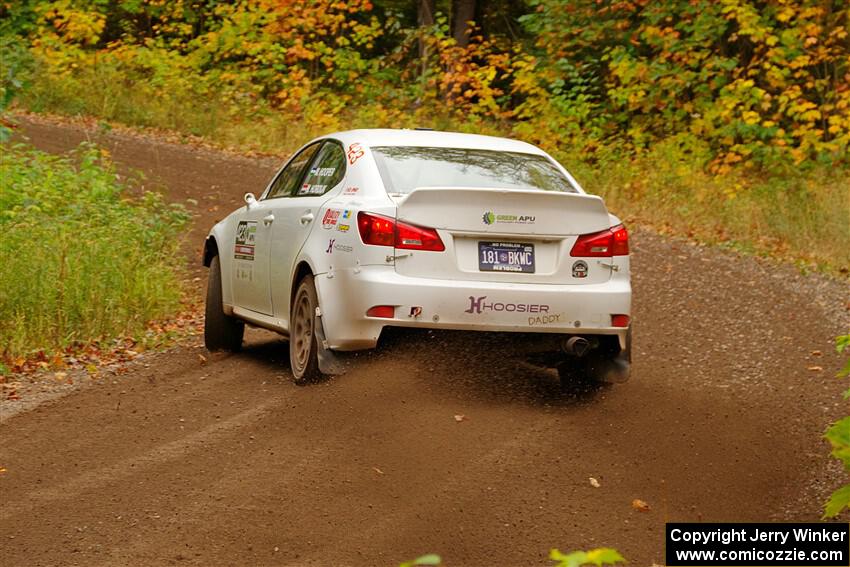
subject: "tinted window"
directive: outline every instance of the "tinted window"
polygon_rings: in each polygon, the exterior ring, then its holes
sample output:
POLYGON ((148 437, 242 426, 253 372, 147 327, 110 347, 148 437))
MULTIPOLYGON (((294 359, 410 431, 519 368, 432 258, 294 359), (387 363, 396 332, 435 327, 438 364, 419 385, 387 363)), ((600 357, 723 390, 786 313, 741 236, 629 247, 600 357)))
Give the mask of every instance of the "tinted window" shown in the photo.
POLYGON ((524 189, 565 192, 578 192, 551 160, 541 155, 473 149, 418 147, 372 147, 374 155, 387 192, 406 194, 419 187, 468 187, 524 189))
POLYGON ((343 178, 345 174, 345 155, 342 147, 334 142, 326 142, 312 163, 304 179, 294 195, 299 196, 311 196, 322 195, 337 185, 343 178))
POLYGON ((295 187, 301 179, 305 169, 320 147, 321 143, 315 143, 301 151, 296 157, 292 159, 280 173, 273 183, 266 198, 273 198, 291 195, 295 187))

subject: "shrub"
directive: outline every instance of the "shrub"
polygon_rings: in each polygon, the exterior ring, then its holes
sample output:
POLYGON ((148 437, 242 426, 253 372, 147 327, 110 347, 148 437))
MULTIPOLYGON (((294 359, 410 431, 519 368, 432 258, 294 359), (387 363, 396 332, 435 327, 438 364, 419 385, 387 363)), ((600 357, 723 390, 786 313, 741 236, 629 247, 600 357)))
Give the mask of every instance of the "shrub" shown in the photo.
MULTIPOLYGON (((846 472, 850 473, 850 415, 831 425, 826 431, 825 436, 832 446, 832 455, 842 463, 846 472)), ((824 518, 834 518, 846 510, 850 510, 850 482, 836 489, 825 504, 824 518)), ((836 349, 839 354, 850 350, 850 333, 836 338, 836 349)), ((850 377, 850 359, 848 359, 843 369, 839 372, 838 377, 850 377)), ((850 398, 850 390, 847 390, 844 395, 845 399, 850 398)))
POLYGON ((74 158, 54 157, 22 145, 4 146, 0 160, 0 232, 4 235, 0 243, 0 351, 5 357, 18 356, 34 350, 60 349, 78 341, 89 341, 139 333, 150 320, 175 312, 181 292, 179 273, 184 260, 178 253, 179 234, 189 216, 181 206, 165 204, 160 194, 130 190, 120 181, 104 152, 92 146, 82 146, 74 158))

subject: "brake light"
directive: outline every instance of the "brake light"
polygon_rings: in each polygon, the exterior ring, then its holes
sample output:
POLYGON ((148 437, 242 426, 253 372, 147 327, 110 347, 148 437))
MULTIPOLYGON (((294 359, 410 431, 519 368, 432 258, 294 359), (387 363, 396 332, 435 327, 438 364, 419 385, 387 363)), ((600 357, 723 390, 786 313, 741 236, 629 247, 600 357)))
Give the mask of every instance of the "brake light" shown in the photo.
POLYGON ((623 314, 612 314, 611 317, 613 327, 625 328, 629 327, 630 319, 629 315, 623 314))
POLYGON ((629 239, 627 229, 622 225, 617 226, 596 233, 580 235, 572 248, 570 255, 574 257, 602 257, 623 256, 629 254, 629 239))
POLYGON ((422 227, 398 221, 389 217, 372 213, 360 212, 358 216, 358 228, 362 241, 366 244, 384 246, 393 246, 398 249, 405 249, 429 251, 444 251, 445 247, 436 230, 431 228, 422 227))
POLYGON ((388 246, 394 246, 395 221, 388 217, 361 212, 358 215, 358 229, 362 239, 365 244, 388 246))

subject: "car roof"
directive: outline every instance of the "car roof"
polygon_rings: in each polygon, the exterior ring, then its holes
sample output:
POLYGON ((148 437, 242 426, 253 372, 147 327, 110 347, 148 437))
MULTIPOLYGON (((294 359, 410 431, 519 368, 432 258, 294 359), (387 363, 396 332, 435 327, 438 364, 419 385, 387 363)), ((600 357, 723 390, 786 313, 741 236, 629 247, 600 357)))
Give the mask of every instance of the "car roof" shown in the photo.
POLYGON ((386 146, 405 146, 440 147, 478 149, 525 153, 541 155, 546 155, 542 150, 530 144, 521 141, 498 137, 474 134, 426 130, 404 129, 359 129, 334 133, 323 137, 337 139, 347 146, 352 143, 359 143, 367 147, 386 146))

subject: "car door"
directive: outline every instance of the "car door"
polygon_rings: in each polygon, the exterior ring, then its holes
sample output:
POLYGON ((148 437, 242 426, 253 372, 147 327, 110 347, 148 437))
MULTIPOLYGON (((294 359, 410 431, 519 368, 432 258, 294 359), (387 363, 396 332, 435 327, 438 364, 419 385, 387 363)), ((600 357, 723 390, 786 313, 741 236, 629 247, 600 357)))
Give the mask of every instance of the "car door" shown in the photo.
POLYGON ((295 262, 303 245, 316 225, 322 223, 322 219, 318 218, 320 208, 329 198, 328 194, 341 183, 345 175, 345 153, 341 143, 328 139, 322 145, 303 175, 292 188, 287 197, 275 200, 273 211, 275 218, 274 225, 271 235, 271 246, 273 253, 270 269, 272 284, 272 302, 275 317, 288 323, 289 319, 291 280, 295 262))
POLYGON ((246 309, 267 315, 272 315, 271 279, 269 271, 272 254, 271 237, 275 220, 274 206, 278 199, 283 197, 302 177, 307 166, 322 145, 318 143, 306 147, 293 158, 282 168, 260 200, 247 206, 239 216, 237 222, 231 277, 234 305, 246 309))
POLYGON ((233 260, 231 264, 231 288, 233 292, 233 301, 235 306, 265 314, 271 314, 271 297, 269 287, 269 252, 271 228, 268 223, 269 207, 264 203, 255 201, 244 208, 237 216, 235 236, 233 244, 233 260))

